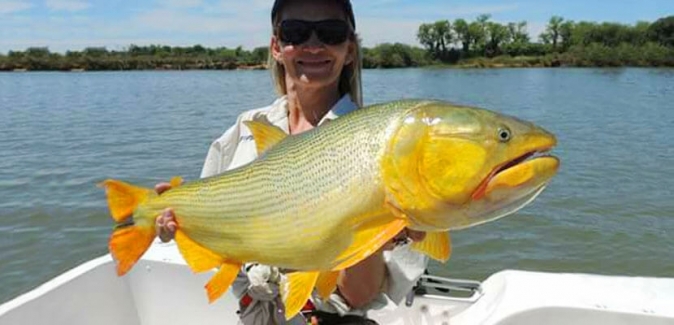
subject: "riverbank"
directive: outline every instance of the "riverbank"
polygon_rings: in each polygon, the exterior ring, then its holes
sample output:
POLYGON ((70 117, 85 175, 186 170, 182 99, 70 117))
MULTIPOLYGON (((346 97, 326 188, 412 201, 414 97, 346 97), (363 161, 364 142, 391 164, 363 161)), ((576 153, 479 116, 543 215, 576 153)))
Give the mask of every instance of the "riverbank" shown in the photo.
MULTIPOLYGON (((383 67, 363 67, 367 69, 410 68, 451 69, 488 69, 511 68, 552 68, 575 67, 593 68, 610 67, 674 67, 674 57, 665 63, 645 60, 634 62, 622 63, 615 61, 587 61, 561 56, 548 56, 534 57, 530 56, 514 57, 503 56, 494 58, 474 58, 461 60, 453 64, 441 63, 432 63, 428 65, 383 67)), ((104 71, 182 71, 205 70, 267 70, 267 64, 240 65, 232 64, 219 64, 196 64, 178 65, 166 64, 152 67, 148 66, 133 68, 121 65, 117 68, 103 69, 91 69, 79 67, 62 67, 54 69, 33 69, 0 65, 0 72, 27 72, 50 71, 73 72, 104 71)))

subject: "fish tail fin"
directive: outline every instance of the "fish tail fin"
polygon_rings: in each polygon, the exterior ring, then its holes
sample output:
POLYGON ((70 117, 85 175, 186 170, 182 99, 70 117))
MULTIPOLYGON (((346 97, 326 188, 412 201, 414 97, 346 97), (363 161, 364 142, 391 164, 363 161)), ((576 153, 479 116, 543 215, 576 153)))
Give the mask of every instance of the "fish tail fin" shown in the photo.
POLYGON ((137 224, 119 227, 114 231, 110 238, 108 246, 110 252, 117 264, 117 274, 121 276, 127 273, 140 258, 148 249, 152 243, 156 235, 154 225, 154 223, 146 222, 149 225, 137 224))
POLYGON ((121 222, 132 216, 135 209, 150 196, 153 190, 139 187, 117 180, 108 179, 99 184, 99 186, 105 188, 108 205, 112 217, 116 222, 121 222))
POLYGON ((138 205, 146 201, 149 196, 153 193, 153 190, 134 186, 117 180, 107 180, 98 185, 105 189, 109 208, 112 217, 118 224, 116 228, 111 235, 108 246, 111 254, 117 262, 117 274, 121 276, 128 272, 137 261, 150 246, 156 235, 154 220, 146 219, 130 220, 138 205))

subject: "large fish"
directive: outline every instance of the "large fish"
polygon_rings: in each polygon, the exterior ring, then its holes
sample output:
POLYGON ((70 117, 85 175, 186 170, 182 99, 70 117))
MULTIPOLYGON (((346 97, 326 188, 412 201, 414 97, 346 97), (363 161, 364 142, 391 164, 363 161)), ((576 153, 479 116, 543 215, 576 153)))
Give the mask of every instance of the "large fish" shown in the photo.
POLYGON ((179 250, 195 273, 220 268, 206 286, 209 299, 213 301, 226 291, 245 262, 257 262, 292 270, 282 288, 287 317, 294 315, 302 306, 314 288, 325 298, 335 287, 339 271, 355 264, 372 254, 406 227, 427 232, 426 238, 412 246, 437 260, 446 261, 451 253, 448 231, 477 225, 515 212, 537 196, 558 170, 558 158, 543 154, 557 144, 554 136, 533 124, 486 110, 461 106, 439 101, 407 100, 370 106, 353 112, 305 133, 290 136, 263 121, 247 122, 261 154, 252 163, 216 176, 192 181, 158 195, 152 190, 141 188, 115 180, 104 180, 111 215, 118 224, 109 241, 109 248, 117 263, 118 275, 124 275, 150 246, 155 236, 155 218, 167 207, 173 208, 179 228, 175 237, 179 250))

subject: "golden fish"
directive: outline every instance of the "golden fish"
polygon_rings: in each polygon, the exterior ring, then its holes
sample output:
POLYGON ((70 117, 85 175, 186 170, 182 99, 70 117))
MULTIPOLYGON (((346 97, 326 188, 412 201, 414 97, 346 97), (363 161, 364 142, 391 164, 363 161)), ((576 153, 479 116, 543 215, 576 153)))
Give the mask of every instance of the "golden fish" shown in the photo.
POLYGON ((246 122, 256 142, 260 156, 249 164, 222 174, 189 182, 158 195, 152 191, 114 180, 104 180, 111 215, 119 223, 110 239, 109 248, 117 263, 118 275, 124 275, 150 246, 155 236, 155 219, 165 208, 172 207, 179 227, 174 240, 188 265, 196 272, 220 269, 205 287, 212 302, 227 290, 244 262, 256 262, 292 270, 281 289, 288 318, 296 314, 315 288, 325 298, 334 290, 339 271, 357 263, 375 252, 406 227, 427 232, 426 238, 412 247, 438 260, 445 262, 450 256, 449 230, 465 228, 511 214, 533 200, 555 174, 559 165, 558 158, 540 154, 557 145, 554 136, 533 124, 482 109, 460 106, 440 101, 406 100, 375 105, 355 111, 305 133, 289 136, 279 129, 261 121, 246 122))

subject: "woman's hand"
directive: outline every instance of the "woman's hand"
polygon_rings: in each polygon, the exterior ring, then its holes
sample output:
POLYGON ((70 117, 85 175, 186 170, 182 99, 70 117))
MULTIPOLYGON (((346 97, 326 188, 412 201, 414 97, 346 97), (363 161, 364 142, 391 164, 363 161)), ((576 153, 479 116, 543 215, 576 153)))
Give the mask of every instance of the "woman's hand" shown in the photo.
POLYGON ((417 231, 405 228, 386 244, 383 246, 383 250, 392 250, 397 246, 409 242, 409 241, 416 242, 422 241, 426 237, 426 233, 422 231, 417 231))
MULTIPOLYGON (((163 211, 161 215, 156 218, 156 229, 157 235, 162 242, 168 242, 173 239, 178 226, 172 209, 168 208, 163 211)), ((170 183, 161 182, 155 186, 155 191, 160 194, 172 188, 170 183)))

